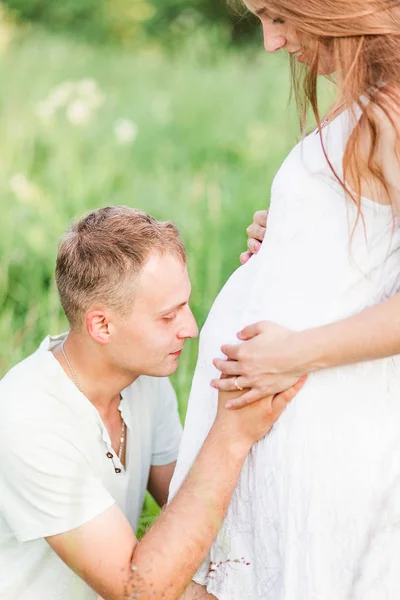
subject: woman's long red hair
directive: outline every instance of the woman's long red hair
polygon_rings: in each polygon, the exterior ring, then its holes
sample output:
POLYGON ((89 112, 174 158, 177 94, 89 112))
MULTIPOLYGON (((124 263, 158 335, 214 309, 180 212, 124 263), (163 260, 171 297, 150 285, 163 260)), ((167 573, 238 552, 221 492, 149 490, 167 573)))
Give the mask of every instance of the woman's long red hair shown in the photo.
POLYGON ((388 185, 377 157, 382 119, 378 115, 383 115, 396 132, 397 140, 394 150, 394 159, 400 156, 399 122, 400 110, 400 0, 254 0, 250 1, 253 8, 265 8, 268 13, 280 17, 293 27, 312 53, 312 60, 306 69, 297 69, 296 60, 291 57, 292 79, 302 131, 306 132, 308 111, 312 110, 319 127, 322 121, 318 103, 317 82, 321 51, 328 49, 332 57, 336 81, 337 97, 334 105, 343 104, 344 108, 359 107, 362 115, 348 141, 343 160, 343 181, 340 181, 347 193, 358 206, 359 212, 362 183, 364 179, 379 185, 387 194, 386 202, 390 202, 388 185), (353 193, 349 193, 344 181, 352 181, 353 193), (369 140, 369 152, 365 154, 365 139, 369 140), (361 98, 366 98, 369 102, 363 102, 361 98))

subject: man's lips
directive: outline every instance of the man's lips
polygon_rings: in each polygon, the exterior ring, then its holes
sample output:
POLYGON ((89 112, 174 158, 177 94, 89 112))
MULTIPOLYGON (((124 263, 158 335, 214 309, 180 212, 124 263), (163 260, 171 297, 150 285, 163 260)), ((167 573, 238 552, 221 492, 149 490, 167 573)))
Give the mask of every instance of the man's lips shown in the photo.
POLYGON ((179 350, 175 352, 171 353, 171 355, 176 356, 180 356, 182 352, 182 348, 181 350, 179 350))

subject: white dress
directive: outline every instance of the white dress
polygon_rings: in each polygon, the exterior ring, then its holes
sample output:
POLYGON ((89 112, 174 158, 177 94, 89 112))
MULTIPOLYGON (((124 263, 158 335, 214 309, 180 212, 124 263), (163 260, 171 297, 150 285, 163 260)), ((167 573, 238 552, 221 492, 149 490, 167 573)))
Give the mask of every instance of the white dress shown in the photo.
MULTIPOLYGON (((325 370, 310 375, 304 387, 266 437, 254 446, 243 468, 225 520, 208 557, 194 578, 221 600, 400 600, 400 356, 325 370)), ((174 496, 193 462, 216 416, 217 393, 208 383, 219 374, 212 364, 223 343, 237 342, 236 333, 247 324, 267 319, 297 331, 323 325, 354 314, 400 290, 400 229, 390 207, 381 206, 366 198, 362 199, 364 226, 360 220, 349 244, 356 211, 333 176, 322 153, 319 135, 313 132, 292 150, 273 181, 267 234, 259 254, 234 272, 216 299, 201 334, 198 361, 192 385, 182 445, 170 493, 174 496)), ((355 120, 346 111, 322 131, 331 162, 341 175, 344 149, 355 120)))

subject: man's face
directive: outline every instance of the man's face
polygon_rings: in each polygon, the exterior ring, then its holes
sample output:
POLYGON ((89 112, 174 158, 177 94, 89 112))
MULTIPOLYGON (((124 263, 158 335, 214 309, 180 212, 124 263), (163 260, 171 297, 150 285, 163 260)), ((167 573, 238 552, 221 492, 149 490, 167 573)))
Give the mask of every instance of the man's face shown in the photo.
POLYGON ((116 366, 135 375, 168 376, 177 370, 179 357, 186 339, 198 336, 198 329, 189 305, 191 287, 186 265, 177 257, 170 253, 163 255, 153 253, 141 272, 138 289, 133 300, 131 313, 124 317, 114 317, 112 323, 112 336, 109 347, 110 357, 116 366))

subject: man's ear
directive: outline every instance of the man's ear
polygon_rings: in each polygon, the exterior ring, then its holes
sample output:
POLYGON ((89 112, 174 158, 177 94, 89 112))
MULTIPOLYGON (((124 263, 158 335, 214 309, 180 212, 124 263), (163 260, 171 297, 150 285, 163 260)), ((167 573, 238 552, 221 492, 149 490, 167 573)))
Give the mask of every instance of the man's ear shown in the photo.
POLYGON ((86 325, 87 331, 89 335, 92 339, 98 343, 105 344, 109 343, 110 335, 110 326, 108 318, 106 311, 101 309, 96 309, 98 310, 93 310, 87 313, 86 318, 86 325))

